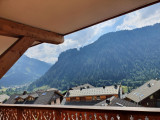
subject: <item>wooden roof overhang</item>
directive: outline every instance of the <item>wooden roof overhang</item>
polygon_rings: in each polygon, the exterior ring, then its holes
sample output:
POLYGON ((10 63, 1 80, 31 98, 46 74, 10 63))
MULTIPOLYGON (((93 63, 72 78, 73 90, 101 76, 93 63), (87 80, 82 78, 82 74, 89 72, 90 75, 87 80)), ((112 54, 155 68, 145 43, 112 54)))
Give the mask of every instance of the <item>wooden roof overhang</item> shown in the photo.
POLYGON ((101 0, 45 0, 1 0, 0 3, 0 79, 9 69, 20 57, 30 46, 36 45, 42 43, 62 44, 64 40, 64 36, 74 32, 96 24, 128 13, 157 3, 160 2, 160 0, 101 0))

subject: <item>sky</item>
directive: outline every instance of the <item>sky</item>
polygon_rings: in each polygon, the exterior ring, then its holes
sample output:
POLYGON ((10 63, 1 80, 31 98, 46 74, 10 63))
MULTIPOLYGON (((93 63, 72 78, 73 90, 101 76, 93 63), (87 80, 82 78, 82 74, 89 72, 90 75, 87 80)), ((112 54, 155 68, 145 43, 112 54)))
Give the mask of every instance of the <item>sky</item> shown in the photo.
POLYGON ((160 3, 156 4, 146 8, 144 8, 142 9, 125 15, 108 21, 101 23, 85 29, 71 34, 66 36, 65 36, 64 40, 65 39, 64 43, 59 45, 48 44, 46 43, 29 48, 25 53, 28 57, 33 58, 49 63, 53 64, 58 60, 58 56, 64 51, 68 50, 69 49, 77 48, 78 49, 82 47, 92 43, 96 41, 98 38, 104 34, 111 32, 114 32, 122 30, 131 30, 136 28, 140 28, 145 26, 152 25, 157 24, 155 23, 160 23, 160 3))

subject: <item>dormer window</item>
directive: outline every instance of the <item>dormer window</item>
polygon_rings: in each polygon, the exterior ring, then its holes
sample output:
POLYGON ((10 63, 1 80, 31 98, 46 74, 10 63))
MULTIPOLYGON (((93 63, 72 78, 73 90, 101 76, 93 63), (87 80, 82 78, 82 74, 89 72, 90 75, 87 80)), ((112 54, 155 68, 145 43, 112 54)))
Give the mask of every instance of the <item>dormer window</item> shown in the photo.
POLYGON ((43 93, 42 94, 42 95, 46 95, 46 92, 45 92, 43 93))
POLYGON ((15 99, 19 97, 20 96, 15 96, 15 99))
POLYGON ((20 98, 16 100, 18 101, 16 102, 24 102, 24 99, 20 98))
MULTIPOLYGON (((30 94, 27 98, 28 101, 34 101, 37 97, 38 99, 38 94, 36 93, 32 94, 30 94)), ((43 93, 42 92, 42 94, 43 94, 43 93)))
POLYGON ((34 101, 36 99, 32 97, 28 97, 28 99, 26 100, 30 101, 34 101))

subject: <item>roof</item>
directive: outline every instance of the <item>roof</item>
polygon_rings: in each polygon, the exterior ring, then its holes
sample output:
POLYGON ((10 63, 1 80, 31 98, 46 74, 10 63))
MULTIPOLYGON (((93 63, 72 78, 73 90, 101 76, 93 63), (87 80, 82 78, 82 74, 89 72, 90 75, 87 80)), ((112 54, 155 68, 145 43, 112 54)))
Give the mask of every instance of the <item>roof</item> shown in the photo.
POLYGON ((17 98, 25 99, 29 96, 27 95, 21 95, 16 98, 19 99, 17 98))
POLYGON ((54 88, 50 88, 46 90, 49 91, 54 91, 52 90, 58 91, 58 89, 54 88))
POLYGON ((118 98, 114 96, 111 96, 113 97, 106 99, 111 103, 107 104, 105 99, 104 101, 103 101, 96 104, 94 105, 97 106, 111 106, 124 107, 142 107, 140 105, 127 101, 123 99, 118 98))
POLYGON ((91 85, 87 83, 88 84, 85 84, 74 87, 70 88, 73 90, 77 90, 81 88, 87 88, 85 89, 89 88, 93 88, 95 87, 91 85))
POLYGON ((18 0, 14 1, 10 0, 2 0, 0 6, 0 17, 28 25, 46 30, 55 32, 61 34, 67 34, 88 26, 98 23, 102 21, 110 19, 114 17, 134 10, 154 3, 159 2, 159 0, 122 0, 118 1, 108 0, 100 0, 102 1, 92 0, 93 1, 87 0, 84 1, 80 0, 68 0, 64 1, 58 0, 37 1, 29 0, 18 0))
POLYGON ((98 101, 96 100, 94 101, 74 101, 66 102, 68 101, 64 102, 63 106, 64 105, 69 105, 82 106, 80 105, 87 106, 92 106, 102 101, 98 101))
POLYGON ((86 106, 92 106, 100 102, 102 102, 102 100, 98 100, 86 101, 66 101, 65 97, 61 103, 61 105, 68 105, 81 106, 81 105, 86 106))
POLYGON ((58 98, 61 97, 55 90, 51 91, 41 91, 40 93, 40 91, 32 93, 28 93, 25 95, 15 94, 11 96, 10 97, 5 103, 6 104, 40 104, 45 105, 50 104, 52 99, 58 98), (26 97, 22 97, 25 99, 24 102, 18 102, 15 100, 19 97, 23 98, 21 97, 24 96, 26 97), (30 96, 34 98, 36 99, 33 101, 27 101, 26 98, 30 96))
POLYGON ((84 96, 96 96, 105 95, 109 95, 118 94, 119 90, 119 86, 120 88, 119 84, 117 87, 113 86, 105 86, 105 88, 101 87, 86 89, 79 90, 81 89, 75 90, 69 90, 68 93, 66 93, 65 97, 75 97, 79 96, 77 97, 84 96))
POLYGON ((151 80, 145 83, 145 84, 134 90, 125 97, 128 98, 133 101, 135 102, 139 102, 143 100, 154 93, 160 89, 160 81, 155 80, 151 80))
POLYGON ((1 94, 3 95, 0 95, 0 102, 1 104, 4 100, 9 99, 9 96, 5 94, 1 94))
POLYGON ((0 35, 0 55, 4 52, 16 41, 17 41, 17 38, 15 38, 3 36, 0 35))
POLYGON ((30 97, 37 98, 39 95, 37 93, 33 93, 27 96, 30 97))

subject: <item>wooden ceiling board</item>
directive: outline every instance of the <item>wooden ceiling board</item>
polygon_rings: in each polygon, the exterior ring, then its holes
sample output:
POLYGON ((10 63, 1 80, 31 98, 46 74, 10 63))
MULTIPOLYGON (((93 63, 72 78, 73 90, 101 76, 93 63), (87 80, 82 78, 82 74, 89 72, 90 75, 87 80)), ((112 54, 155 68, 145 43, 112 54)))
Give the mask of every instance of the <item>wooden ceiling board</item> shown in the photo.
POLYGON ((17 38, 15 38, 3 36, 0 35, 0 55, 8 49, 13 43, 17 41, 17 38))
POLYGON ((0 17, 28 25, 46 30, 54 32, 65 35, 81 29, 92 25, 109 19, 140 8, 145 6, 159 2, 160 2, 159 0, 1 0, 0 3, 0 17))

